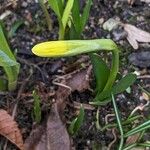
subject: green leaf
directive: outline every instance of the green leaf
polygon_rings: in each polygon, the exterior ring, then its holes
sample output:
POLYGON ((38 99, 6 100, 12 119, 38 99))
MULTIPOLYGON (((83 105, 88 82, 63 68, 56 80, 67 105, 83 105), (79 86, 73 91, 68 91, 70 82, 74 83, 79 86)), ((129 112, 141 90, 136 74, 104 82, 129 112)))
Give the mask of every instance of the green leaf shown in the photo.
POLYGON ((8 56, 9 57, 14 60, 16 60, 13 54, 10 49, 7 41, 5 37, 3 29, 3 25, 1 21, 0 23, 0 50, 3 50, 8 56))
POLYGON ((80 35, 81 25, 80 12, 80 5, 79 0, 74 0, 74 2, 73 6, 72 11, 73 25, 71 26, 74 26, 76 32, 79 32, 80 35))
POLYGON ((8 84, 8 90, 14 90, 16 86, 18 76, 19 72, 19 67, 20 67, 19 63, 17 63, 15 58, 13 54, 10 49, 4 34, 2 26, 2 22, 0 22, 0 40, 1 38, 0 43, 0 57, 1 59, 0 64, 4 69, 5 72, 7 76, 8 84))
POLYGON ((65 29, 68 22, 69 17, 71 12, 71 10, 73 6, 74 0, 68 0, 65 8, 63 14, 62 18, 62 22, 64 29, 65 29))
POLYGON ((119 81, 118 82, 117 84, 113 86, 112 91, 113 94, 117 94, 123 92, 124 91, 133 84, 136 80, 136 75, 131 73, 129 74, 128 74, 119 81))
POLYGON ((83 11, 83 13, 81 17, 81 27, 80 32, 82 32, 83 31, 89 17, 89 14, 92 3, 92 0, 88 0, 85 7, 83 11))
POLYGON ((11 59, 10 58, 8 55, 1 50, 0 51, 0 66, 4 67, 8 66, 7 67, 11 66, 15 66, 19 64, 15 61, 11 59))
POLYGON ((108 67, 101 57, 97 54, 90 54, 90 58, 92 63, 94 75, 96 80, 96 87, 95 92, 97 93, 98 91, 98 93, 102 92, 102 91, 106 84, 110 73, 110 71, 108 67))
POLYGON ((117 121, 118 126, 120 133, 120 141, 118 150, 122 150, 124 141, 124 135, 123 130, 122 123, 120 115, 120 113, 116 104, 116 103, 113 93, 112 96, 112 100, 115 113, 115 114, 117 121))
POLYGON ((69 130, 70 134, 74 135, 72 134, 74 134, 75 136, 83 123, 85 114, 84 109, 81 104, 80 111, 78 117, 74 119, 71 123, 69 127, 69 130))
POLYGON ((127 137, 142 131, 147 129, 150 128, 150 120, 147 121, 140 125, 134 128, 125 134, 124 137, 127 137))
MULTIPOLYGON (((58 3, 58 0, 48 0, 49 4, 51 8, 55 13, 57 15, 58 19, 61 19, 62 14, 60 10, 60 7, 58 3)), ((62 2, 63 1, 61 1, 61 2, 62 2)), ((60 1, 60 0, 59 0, 59 1, 60 1)))
POLYGON ((134 74, 130 74, 132 73, 128 74, 119 81, 118 82, 117 84, 113 86, 111 90, 104 91, 99 94, 99 93, 97 94, 93 101, 95 102, 91 102, 91 104, 96 105, 104 105, 111 101, 111 93, 113 93, 113 95, 119 94, 120 93, 124 91, 134 83, 136 79, 136 75, 134 74))

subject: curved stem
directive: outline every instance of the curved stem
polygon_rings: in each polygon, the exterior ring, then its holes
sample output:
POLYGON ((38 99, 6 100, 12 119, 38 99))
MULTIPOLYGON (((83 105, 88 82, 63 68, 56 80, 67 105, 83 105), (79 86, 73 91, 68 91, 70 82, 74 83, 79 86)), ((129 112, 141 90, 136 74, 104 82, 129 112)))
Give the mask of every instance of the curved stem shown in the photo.
POLYGON ((110 75, 106 84, 103 90, 103 92, 106 91, 111 90, 112 87, 114 82, 115 82, 116 77, 119 69, 119 55, 118 51, 114 50, 112 53, 112 67, 110 73, 110 75))

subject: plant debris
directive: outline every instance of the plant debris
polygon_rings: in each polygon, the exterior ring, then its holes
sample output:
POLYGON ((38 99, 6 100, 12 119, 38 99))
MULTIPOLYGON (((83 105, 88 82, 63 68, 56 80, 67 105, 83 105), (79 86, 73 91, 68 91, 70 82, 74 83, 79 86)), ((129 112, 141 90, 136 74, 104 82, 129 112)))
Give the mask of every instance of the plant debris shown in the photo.
POLYGON ((83 91, 89 88, 89 76, 91 72, 91 65, 90 67, 83 69, 75 71, 64 76, 64 77, 60 84, 58 84, 59 86, 55 96, 55 102, 52 104, 50 114, 49 112, 48 118, 43 124, 39 125, 33 129, 30 135, 27 139, 25 143, 25 149, 28 150, 58 150, 56 149, 63 150, 69 150, 71 146, 70 141, 70 139, 66 129, 65 125, 62 121, 64 117, 63 115, 64 113, 64 109, 66 105, 66 101, 67 97, 71 94, 71 91, 76 91, 74 90, 83 91))
POLYGON ((138 49, 139 47, 138 42, 150 42, 150 33, 147 32, 137 28, 137 27, 134 26, 129 24, 124 24, 124 29, 128 34, 127 39, 128 41, 134 49, 138 49))
POLYGON ((5 110, 1 109, 0 110, 0 134, 7 138, 9 140, 14 144, 21 150, 23 150, 24 149, 22 136, 17 124, 13 119, 5 110))

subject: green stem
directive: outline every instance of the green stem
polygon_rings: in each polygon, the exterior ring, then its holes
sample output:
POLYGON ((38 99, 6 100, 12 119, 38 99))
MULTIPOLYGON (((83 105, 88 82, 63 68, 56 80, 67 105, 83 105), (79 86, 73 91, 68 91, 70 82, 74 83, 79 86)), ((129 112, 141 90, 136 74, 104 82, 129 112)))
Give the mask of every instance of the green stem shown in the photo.
POLYGON ((63 25, 61 21, 59 21, 59 40, 64 40, 64 36, 65 32, 63 25))
POLYGON ((44 0, 38 0, 41 7, 43 11, 46 18, 47 25, 50 32, 52 29, 52 21, 49 14, 47 9, 44 3, 44 0))
POLYGON ((124 135, 122 126, 121 121, 119 114, 118 108, 117 108, 115 100, 113 95, 112 93, 112 98, 113 106, 114 108, 117 121, 120 132, 120 136, 121 136, 120 142, 118 150, 122 150, 123 148, 124 139, 124 135))
POLYGON ((103 92, 106 91, 111 90, 112 87, 115 81, 117 73, 118 73, 119 67, 119 53, 117 51, 113 51, 112 54, 112 67, 110 73, 110 75, 106 84, 103 90, 103 92))

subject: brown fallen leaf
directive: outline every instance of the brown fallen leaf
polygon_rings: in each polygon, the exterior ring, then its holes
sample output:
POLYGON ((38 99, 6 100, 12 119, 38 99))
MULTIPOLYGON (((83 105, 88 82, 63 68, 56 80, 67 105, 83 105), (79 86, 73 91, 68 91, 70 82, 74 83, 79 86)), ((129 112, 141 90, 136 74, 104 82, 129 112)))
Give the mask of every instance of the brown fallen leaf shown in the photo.
POLYGON ((77 90, 77 91, 81 92, 87 89, 90 89, 90 87, 89 83, 90 77, 89 77, 91 73, 92 67, 93 66, 89 66, 87 69, 83 69, 73 74, 72 74, 71 78, 67 79, 67 83, 66 81, 67 86, 71 87, 72 92, 73 91, 77 90))
POLYGON ((134 26, 129 24, 123 24, 124 28, 124 29, 127 33, 128 34, 127 39, 128 41, 134 49, 138 49, 139 45, 138 47, 138 42, 150 42, 150 33, 147 32, 137 28, 137 27, 134 26))
POLYGON ((128 137, 126 141, 126 145, 128 145, 133 144, 137 142, 140 136, 140 133, 136 133, 138 134, 135 134, 131 136, 128 137))
POLYGON ((1 109, 0 110, 0 134, 9 140, 14 144, 21 150, 23 150, 24 149, 22 136, 17 124, 13 119, 5 110, 1 109))
POLYGON ((26 140, 25 145, 25 150, 70 150, 71 148, 70 139, 68 134, 64 122, 63 124, 64 110, 66 105, 66 101, 67 97, 71 94, 71 91, 78 90, 78 91, 82 91, 89 88, 89 76, 91 72, 91 65, 90 67, 75 71, 64 76, 62 79, 60 83, 58 83, 59 86, 55 96, 55 103, 52 104, 50 113, 47 120, 42 124, 33 129, 28 139, 26 140))
POLYGON ((33 130, 32 130, 31 134, 27 140, 26 139, 25 146, 25 150, 70 150, 70 141, 69 136, 68 134, 65 126, 62 122, 59 115, 57 108, 57 104, 55 103, 54 103, 51 108, 51 111, 48 118, 46 123, 44 123, 41 125, 37 127, 33 130))

